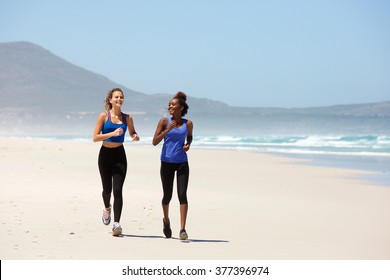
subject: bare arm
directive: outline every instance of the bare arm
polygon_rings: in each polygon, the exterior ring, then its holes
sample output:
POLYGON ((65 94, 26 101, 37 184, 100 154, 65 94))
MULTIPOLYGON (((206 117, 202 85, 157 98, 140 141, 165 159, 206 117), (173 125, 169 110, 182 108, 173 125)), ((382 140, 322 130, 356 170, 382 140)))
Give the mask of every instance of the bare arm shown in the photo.
POLYGON ((167 127, 168 121, 168 119, 166 118, 161 118, 157 126, 153 139, 152 144, 155 146, 159 144, 166 135, 175 125, 175 121, 171 121, 170 125, 168 126, 167 127))
POLYGON ((191 145, 193 138, 193 134, 192 136, 193 130, 193 125, 192 121, 188 120, 187 123, 187 130, 188 128, 187 135, 187 143, 185 143, 184 147, 183 145, 183 149, 186 153, 190 148, 190 144, 191 145))
POLYGON ((103 126, 106 120, 106 115, 105 113, 101 113, 98 118, 97 120, 93 134, 93 141, 96 142, 103 141, 111 137, 123 135, 123 129, 121 128, 119 128, 112 132, 104 134, 101 133, 103 126))
POLYGON ((132 117, 128 115, 126 115, 126 119, 128 127, 129 134, 133 141, 139 141, 140 139, 138 135, 135 130, 134 123, 132 117))

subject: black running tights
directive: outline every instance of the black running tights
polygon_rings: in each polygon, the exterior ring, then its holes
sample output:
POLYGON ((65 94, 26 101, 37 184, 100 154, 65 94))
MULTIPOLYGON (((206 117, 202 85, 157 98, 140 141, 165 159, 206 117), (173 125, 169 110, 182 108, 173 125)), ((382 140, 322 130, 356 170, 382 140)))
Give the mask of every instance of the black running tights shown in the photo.
POLYGON ((105 207, 107 208, 111 206, 110 205, 111 193, 113 193, 114 199, 113 207, 114 215, 114 222, 119 222, 122 210, 123 204, 123 200, 122 191, 124 182, 126 177, 127 167, 127 162, 125 150, 123 146, 120 146, 116 148, 109 148, 102 146, 100 150, 98 160, 98 164, 102 182, 103 190, 102 195, 105 207))
POLYGON ((170 203, 172 197, 173 191, 173 187, 175 171, 177 174, 177 192, 180 204, 188 204, 187 197, 187 192, 189 177, 189 167, 188 162, 180 163, 168 163, 162 161, 161 164, 160 172, 163 189, 163 195, 162 204, 167 205, 170 203))

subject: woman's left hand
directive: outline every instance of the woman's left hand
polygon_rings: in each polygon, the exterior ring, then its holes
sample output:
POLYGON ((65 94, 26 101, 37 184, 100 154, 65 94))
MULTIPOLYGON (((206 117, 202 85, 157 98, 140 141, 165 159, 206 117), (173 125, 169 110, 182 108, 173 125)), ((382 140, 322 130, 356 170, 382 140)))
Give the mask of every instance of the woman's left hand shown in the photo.
POLYGON ((183 149, 186 153, 190 148, 190 145, 189 144, 185 144, 183 147, 183 149))
POLYGON ((132 137, 132 141, 139 141, 140 139, 138 135, 139 134, 134 134, 132 137))

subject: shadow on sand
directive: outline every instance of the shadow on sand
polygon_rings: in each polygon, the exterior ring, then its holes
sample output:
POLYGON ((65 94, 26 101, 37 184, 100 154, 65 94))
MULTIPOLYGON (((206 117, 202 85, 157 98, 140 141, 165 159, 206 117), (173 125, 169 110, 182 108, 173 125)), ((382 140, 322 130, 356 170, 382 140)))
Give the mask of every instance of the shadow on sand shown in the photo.
MULTIPOLYGON (((182 241, 182 243, 227 243, 230 241, 224 240, 217 240, 199 239, 192 239, 190 238, 186 240, 181 240, 178 238, 173 237, 169 239, 172 239, 182 241)), ((127 238, 137 238, 156 239, 168 239, 162 236, 143 235, 126 234, 122 234, 118 237, 127 238)))

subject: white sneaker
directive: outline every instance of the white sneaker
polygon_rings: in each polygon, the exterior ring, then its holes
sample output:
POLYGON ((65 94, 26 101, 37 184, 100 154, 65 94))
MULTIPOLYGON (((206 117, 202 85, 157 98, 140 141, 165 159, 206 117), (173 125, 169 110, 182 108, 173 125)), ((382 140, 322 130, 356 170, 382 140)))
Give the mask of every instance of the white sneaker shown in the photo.
POLYGON ((181 229, 179 234, 180 240, 186 240, 188 239, 188 235, 185 229, 181 229))
POLYGON ((105 225, 109 225, 111 220, 111 205, 109 209, 109 210, 104 209, 103 211, 102 220, 105 225))
POLYGON ((117 222, 116 221, 113 225, 112 231, 112 235, 114 236, 118 236, 122 233, 122 229, 120 224, 117 222))

